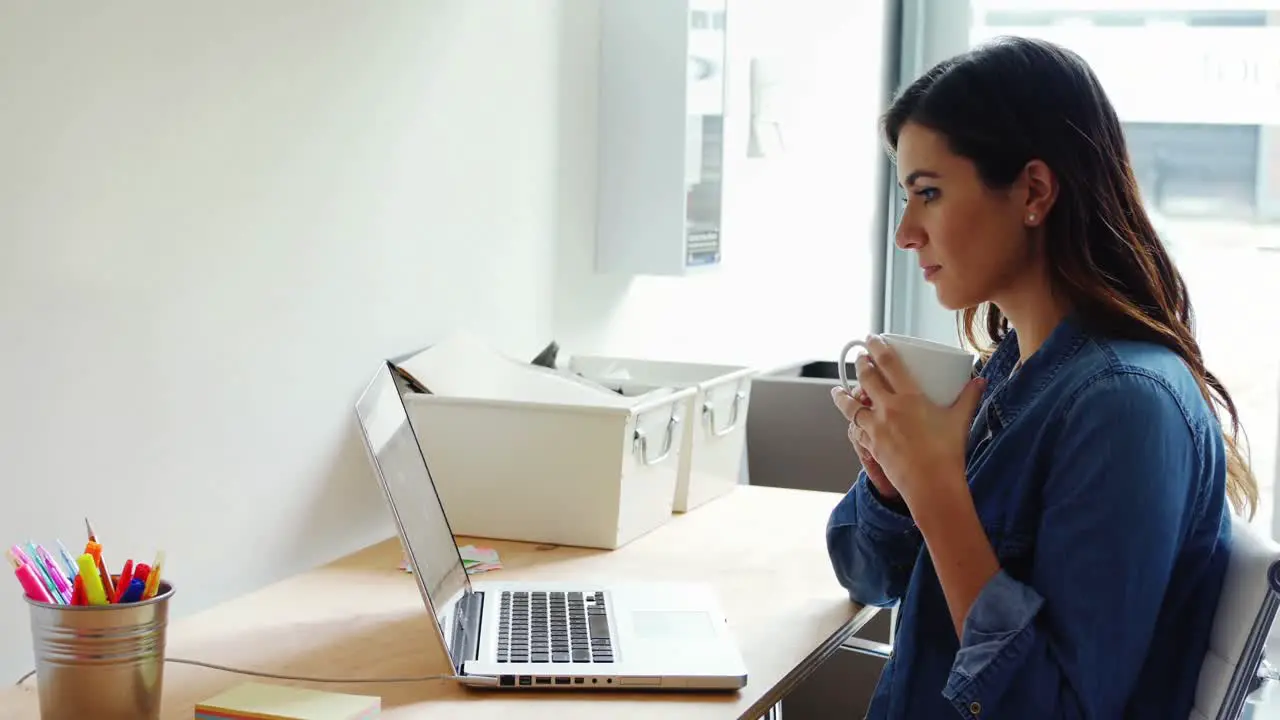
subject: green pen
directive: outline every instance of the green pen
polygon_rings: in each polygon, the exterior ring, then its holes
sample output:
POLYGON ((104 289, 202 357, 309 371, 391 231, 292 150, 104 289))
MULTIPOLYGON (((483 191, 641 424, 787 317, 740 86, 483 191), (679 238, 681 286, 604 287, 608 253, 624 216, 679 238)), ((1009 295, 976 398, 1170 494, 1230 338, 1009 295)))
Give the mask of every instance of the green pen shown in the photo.
POLYGON ((64 597, 55 584, 50 573, 49 569, 45 567, 44 563, 33 541, 28 541, 27 546, 29 564, 33 566, 37 571, 37 575, 48 590, 50 595, 57 604, 66 604, 64 597))

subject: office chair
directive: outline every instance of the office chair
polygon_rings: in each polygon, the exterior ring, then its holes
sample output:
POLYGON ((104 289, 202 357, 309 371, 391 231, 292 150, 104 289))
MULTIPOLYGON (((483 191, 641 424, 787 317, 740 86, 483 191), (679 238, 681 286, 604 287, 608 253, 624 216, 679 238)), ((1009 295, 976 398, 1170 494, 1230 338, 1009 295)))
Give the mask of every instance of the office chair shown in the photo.
MULTIPOLYGON (((1232 546, 1228 569, 1211 631, 1209 647, 1201 667, 1190 720, 1238 720, 1242 718, 1247 700, 1256 693, 1265 694, 1280 675, 1264 658, 1265 645, 1280 603, 1280 546, 1241 519, 1232 516, 1232 546)), ((841 649, 887 659, 892 651, 892 645, 854 637, 846 641, 841 649)))
POLYGON ((1280 546, 1243 520, 1232 516, 1232 546, 1229 566, 1211 631, 1210 644, 1198 680, 1191 720, 1236 720, 1242 716, 1246 701, 1254 692, 1263 693, 1277 677, 1275 670, 1263 657, 1266 643, 1280 602, 1280 546))

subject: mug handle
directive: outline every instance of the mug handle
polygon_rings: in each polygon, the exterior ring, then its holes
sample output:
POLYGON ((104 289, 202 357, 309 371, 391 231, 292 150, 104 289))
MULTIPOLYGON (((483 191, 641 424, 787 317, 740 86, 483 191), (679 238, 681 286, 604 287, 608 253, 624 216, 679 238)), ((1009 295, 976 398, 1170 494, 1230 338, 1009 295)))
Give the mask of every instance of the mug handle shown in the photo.
MULTIPOLYGON (((855 391, 851 386, 847 376, 846 359, 850 351, 856 348, 860 348, 869 353, 869 349, 865 341, 859 340, 852 340, 843 347, 838 358, 837 366, 840 382, 845 391, 852 395, 855 391)), ((857 380, 856 375, 854 380, 857 380)))

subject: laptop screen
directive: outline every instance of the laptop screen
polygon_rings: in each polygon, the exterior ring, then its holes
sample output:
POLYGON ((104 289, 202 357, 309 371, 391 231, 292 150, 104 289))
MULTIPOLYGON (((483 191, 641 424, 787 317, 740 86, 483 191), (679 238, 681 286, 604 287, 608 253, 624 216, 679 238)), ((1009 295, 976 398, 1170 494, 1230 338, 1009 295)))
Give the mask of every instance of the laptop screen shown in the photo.
POLYGON ((435 614, 447 647, 452 651, 452 630, 446 622, 450 608, 471 587, 448 522, 402 400, 400 382, 389 366, 385 363, 357 402, 356 414, 378 478, 385 491, 407 555, 429 609, 435 614))

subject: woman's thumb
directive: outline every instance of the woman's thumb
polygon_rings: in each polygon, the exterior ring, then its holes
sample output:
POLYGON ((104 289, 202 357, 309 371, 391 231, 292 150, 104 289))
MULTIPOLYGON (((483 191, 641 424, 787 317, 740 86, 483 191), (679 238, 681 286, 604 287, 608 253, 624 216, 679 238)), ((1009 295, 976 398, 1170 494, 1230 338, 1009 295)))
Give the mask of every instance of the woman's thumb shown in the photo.
POLYGON ((953 407, 967 418, 972 417, 980 404, 983 393, 987 386, 987 382, 984 378, 978 377, 970 380, 965 386, 953 407))

